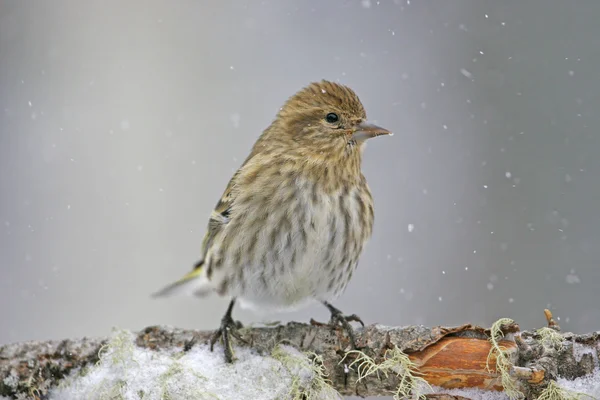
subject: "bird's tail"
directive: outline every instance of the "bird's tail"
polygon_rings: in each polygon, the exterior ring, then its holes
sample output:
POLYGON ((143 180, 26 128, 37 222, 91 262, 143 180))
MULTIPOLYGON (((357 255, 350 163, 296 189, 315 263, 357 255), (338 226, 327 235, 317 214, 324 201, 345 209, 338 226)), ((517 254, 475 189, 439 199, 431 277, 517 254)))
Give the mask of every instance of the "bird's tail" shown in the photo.
POLYGON ((151 295, 152 298, 170 297, 174 295, 185 294, 192 295, 200 297, 204 297, 213 291, 213 287, 207 278, 203 266, 204 262, 200 261, 195 266, 193 270, 178 280, 168 285, 151 295))

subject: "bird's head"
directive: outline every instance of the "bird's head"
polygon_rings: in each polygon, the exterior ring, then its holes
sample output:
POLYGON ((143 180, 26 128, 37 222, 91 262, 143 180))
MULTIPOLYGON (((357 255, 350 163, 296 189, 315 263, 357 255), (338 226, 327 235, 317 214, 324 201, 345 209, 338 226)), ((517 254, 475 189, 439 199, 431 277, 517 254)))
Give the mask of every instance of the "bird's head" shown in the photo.
POLYGON ((366 112, 356 93, 350 87, 324 80, 320 82, 315 82, 302 89, 288 99, 278 114, 277 121, 279 128, 279 134, 288 136, 288 138, 309 151, 318 152, 326 156, 332 152, 351 153, 360 148, 367 139, 383 135, 391 135, 390 131, 370 123, 366 120, 366 112))

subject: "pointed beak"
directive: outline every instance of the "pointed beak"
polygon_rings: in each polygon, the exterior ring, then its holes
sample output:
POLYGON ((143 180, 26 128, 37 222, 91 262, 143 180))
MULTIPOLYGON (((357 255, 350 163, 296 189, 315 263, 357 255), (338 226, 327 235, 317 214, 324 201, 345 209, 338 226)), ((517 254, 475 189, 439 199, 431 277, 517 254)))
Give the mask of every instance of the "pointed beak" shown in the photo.
POLYGON ((364 121, 356 126, 356 129, 352 135, 352 139, 358 142, 362 142, 368 139, 373 138, 378 136, 387 135, 391 136, 394 134, 388 130, 373 124, 364 121))

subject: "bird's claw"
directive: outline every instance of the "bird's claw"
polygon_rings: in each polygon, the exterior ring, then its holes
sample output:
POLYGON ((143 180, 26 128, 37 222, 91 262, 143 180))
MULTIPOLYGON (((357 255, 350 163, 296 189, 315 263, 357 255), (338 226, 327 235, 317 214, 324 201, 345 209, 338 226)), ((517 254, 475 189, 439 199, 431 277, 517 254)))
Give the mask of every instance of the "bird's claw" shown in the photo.
POLYGON ((215 331, 211 337, 210 342, 210 350, 213 351, 215 343, 221 338, 223 343, 225 359, 226 363, 232 363, 234 360, 234 356, 230 338, 230 336, 242 342, 246 343, 238 331, 243 325, 238 321, 234 321, 232 317, 227 313, 222 319, 220 328, 215 331))
MULTIPOLYGON (((358 348, 355 335, 354 330, 350 324, 351 321, 358 321, 352 318, 347 318, 353 316, 345 316, 342 314, 333 313, 330 320, 329 325, 333 327, 341 326, 341 327, 347 334, 350 340, 353 350, 359 349, 358 348)), ((357 320, 362 323, 360 319, 357 320)))
POLYGON ((362 327, 366 326, 359 316, 355 314, 350 314, 352 315, 341 316, 348 322, 356 322, 360 323, 362 327))
POLYGON ((350 340, 353 350, 357 350, 358 348, 355 334, 354 330, 349 322, 356 322, 360 323, 362 327, 364 327, 364 323, 358 315, 354 314, 349 315, 345 315, 338 309, 334 307, 328 303, 324 303, 326 307, 330 310, 331 314, 329 324, 332 328, 341 327, 347 334, 350 340))
POLYGON ((189 341, 185 342, 183 350, 184 353, 190 351, 195 344, 197 340, 197 338, 195 334, 189 341))

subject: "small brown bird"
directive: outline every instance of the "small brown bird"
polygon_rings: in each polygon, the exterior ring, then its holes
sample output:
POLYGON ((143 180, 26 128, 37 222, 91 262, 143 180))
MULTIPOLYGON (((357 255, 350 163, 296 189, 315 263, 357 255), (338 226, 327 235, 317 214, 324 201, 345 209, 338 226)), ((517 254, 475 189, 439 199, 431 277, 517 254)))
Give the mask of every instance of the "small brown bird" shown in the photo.
POLYGON ((349 321, 363 322, 355 315, 345 316, 330 303, 343 292, 355 269, 364 246, 371 235, 374 219, 373 200, 365 178, 361 172, 361 156, 365 140, 383 135, 392 135, 390 131, 367 122, 364 108, 356 93, 347 86, 323 80, 309 85, 288 99, 272 123, 262 134, 254 145, 250 154, 232 178, 210 217, 200 257, 193 270, 178 281, 155 293, 155 297, 187 291, 200 297, 215 292, 232 300, 211 342, 211 348, 218 339, 223 338, 226 362, 234 360, 229 336, 238 337, 235 331, 236 325, 231 315, 234 304, 239 301, 242 307, 270 311, 292 310, 302 307, 313 301, 321 302, 331 311, 331 325, 342 325, 355 346, 353 331, 349 321))

